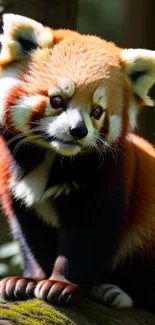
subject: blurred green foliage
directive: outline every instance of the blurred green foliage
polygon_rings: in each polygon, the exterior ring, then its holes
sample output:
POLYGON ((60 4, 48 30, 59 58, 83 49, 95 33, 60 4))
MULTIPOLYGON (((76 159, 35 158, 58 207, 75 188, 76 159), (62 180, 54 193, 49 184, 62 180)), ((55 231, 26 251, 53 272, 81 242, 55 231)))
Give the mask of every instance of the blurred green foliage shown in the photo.
POLYGON ((0 246, 0 278, 11 275, 20 275, 21 273, 21 261, 19 247, 17 242, 9 242, 0 246))
POLYGON ((77 30, 82 33, 95 34, 108 40, 113 41, 119 45, 121 43, 122 31, 122 25, 125 18, 126 12, 126 0, 103 0, 105 1, 99 0, 79 0, 79 4, 77 20, 77 30))

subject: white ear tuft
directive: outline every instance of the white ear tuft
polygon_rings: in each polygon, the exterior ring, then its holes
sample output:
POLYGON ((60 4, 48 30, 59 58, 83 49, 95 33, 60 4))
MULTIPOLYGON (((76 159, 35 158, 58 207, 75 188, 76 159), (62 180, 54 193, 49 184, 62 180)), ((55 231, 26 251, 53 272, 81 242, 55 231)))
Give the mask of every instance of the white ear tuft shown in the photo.
POLYGON ((52 30, 49 28, 45 27, 40 23, 36 21, 26 17, 18 15, 10 14, 5 14, 3 17, 3 34, 1 37, 2 49, 0 57, 0 64, 6 64, 12 61, 21 59, 24 57, 34 49, 38 47, 47 47, 52 46, 53 41, 53 37, 52 30))
POLYGON ((155 51, 148 50, 142 49, 125 49, 127 50, 122 50, 121 54, 121 58, 123 62, 125 69, 126 72, 132 84, 132 86, 134 93, 138 95, 141 99, 144 104, 149 106, 153 106, 153 101, 149 98, 148 93, 149 89, 152 87, 155 82, 155 51))

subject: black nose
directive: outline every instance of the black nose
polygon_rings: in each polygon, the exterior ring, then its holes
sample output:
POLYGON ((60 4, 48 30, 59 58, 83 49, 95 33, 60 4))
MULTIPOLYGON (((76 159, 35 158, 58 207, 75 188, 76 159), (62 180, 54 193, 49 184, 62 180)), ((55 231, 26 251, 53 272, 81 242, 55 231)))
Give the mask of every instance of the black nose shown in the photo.
POLYGON ((71 135, 78 140, 78 139, 82 139, 83 138, 87 135, 88 131, 84 122, 82 121, 80 121, 80 122, 75 125, 75 126, 70 128, 69 130, 71 135))

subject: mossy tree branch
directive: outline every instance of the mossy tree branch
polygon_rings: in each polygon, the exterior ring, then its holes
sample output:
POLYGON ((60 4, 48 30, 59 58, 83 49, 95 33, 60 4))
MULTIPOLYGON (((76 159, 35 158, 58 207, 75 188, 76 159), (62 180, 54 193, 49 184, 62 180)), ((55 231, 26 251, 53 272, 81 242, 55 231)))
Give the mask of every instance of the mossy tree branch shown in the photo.
POLYGON ((2 302, 0 304, 0 324, 7 325, 147 325, 155 325, 155 315, 152 314, 143 310, 134 309, 126 310, 115 310, 111 308, 107 308, 100 305, 95 302, 85 299, 80 303, 71 307, 53 307, 50 305, 38 300, 31 300, 24 302, 18 302, 14 303, 2 302))

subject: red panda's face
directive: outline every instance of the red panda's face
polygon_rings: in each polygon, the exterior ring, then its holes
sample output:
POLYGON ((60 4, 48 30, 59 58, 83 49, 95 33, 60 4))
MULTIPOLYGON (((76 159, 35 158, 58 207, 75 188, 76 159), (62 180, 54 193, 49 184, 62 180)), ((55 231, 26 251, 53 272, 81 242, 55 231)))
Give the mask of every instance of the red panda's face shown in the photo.
MULTIPOLYGON (((21 133, 26 136, 28 141, 36 142, 42 146, 53 149, 63 155, 72 156, 90 150, 105 150, 119 141, 130 128, 134 127, 138 104, 137 97, 142 101, 148 104, 149 100, 146 93, 154 76, 145 76, 146 70, 146 62, 143 62, 142 50, 137 50, 140 54, 137 59, 137 53, 131 53, 135 50, 121 50, 114 45, 96 37, 81 35, 77 33, 64 31, 52 31, 35 22, 25 18, 26 22, 23 28, 21 21, 13 35, 12 29, 9 35, 7 24, 8 44, 5 34, 5 23, 4 27, 4 37, 1 62, 2 68, 2 77, 0 81, 4 93, 0 98, 1 106, 5 107, 0 114, 0 121, 13 134, 21 133), (139 63, 133 71, 130 64, 131 59, 139 63), (28 23, 32 26, 27 31, 26 27, 28 23)), ((154 52, 143 50, 151 53, 148 71, 154 59, 154 52)), ((15 19, 20 20, 17 15, 15 19)))
POLYGON ((25 119, 25 110, 20 109, 20 118, 19 115, 19 108, 17 105, 13 112, 13 119, 17 129, 19 129, 18 122, 18 118, 26 121, 25 127, 30 128, 35 128, 37 133, 41 138, 42 144, 53 148, 59 153, 66 155, 74 155, 81 152, 89 150, 105 148, 113 142, 118 140, 122 131, 122 114, 124 102, 123 94, 124 90, 124 86, 122 69, 116 54, 111 53, 106 49, 101 47, 103 41, 99 40, 97 44, 94 44, 94 39, 88 37, 88 43, 81 37, 76 40, 75 37, 69 41, 65 40, 59 44, 55 45, 54 49, 38 50, 32 55, 31 61, 26 68, 24 79, 23 89, 29 94, 22 98, 20 97, 20 102, 24 100, 24 106, 29 105, 33 102, 32 108, 36 106, 36 115, 33 108, 27 122, 25 119), (38 106, 41 114, 38 120, 38 106))

